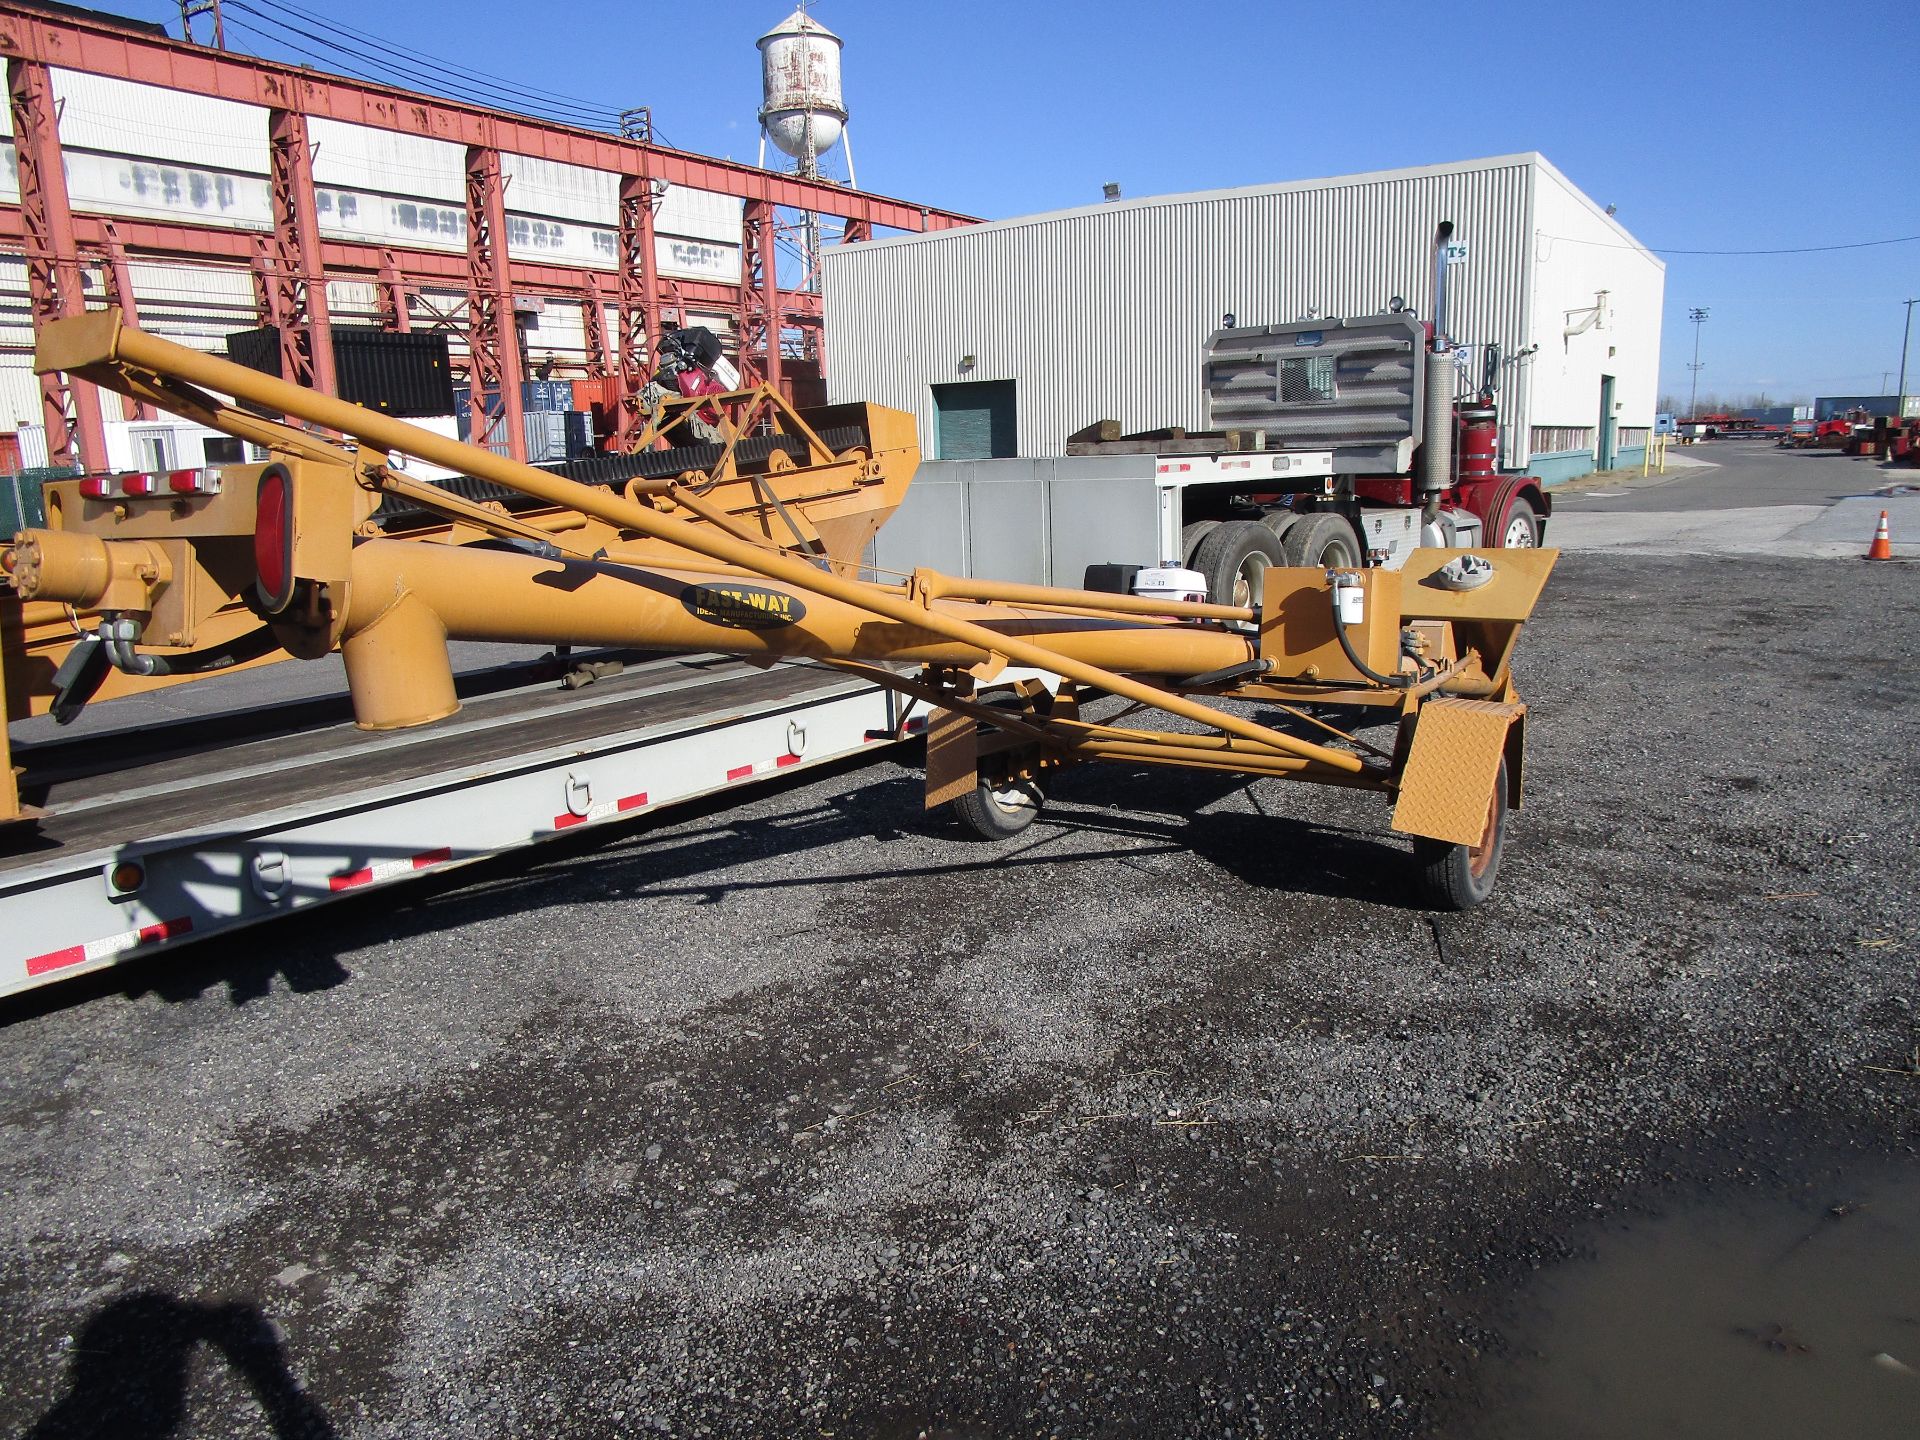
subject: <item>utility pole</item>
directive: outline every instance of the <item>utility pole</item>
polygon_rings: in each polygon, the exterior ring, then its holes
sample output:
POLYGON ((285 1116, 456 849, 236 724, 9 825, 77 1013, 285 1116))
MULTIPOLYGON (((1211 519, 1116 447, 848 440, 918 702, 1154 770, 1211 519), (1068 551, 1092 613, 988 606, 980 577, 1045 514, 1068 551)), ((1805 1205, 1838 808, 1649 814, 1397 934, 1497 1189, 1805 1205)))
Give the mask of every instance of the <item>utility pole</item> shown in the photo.
POLYGON ((1688 367, 1692 375, 1688 419, 1696 419, 1698 374, 1703 367, 1699 357, 1701 326, 1709 317, 1709 309, 1702 307, 1691 308, 1688 319, 1695 327, 1694 361, 1688 367))
POLYGON ((1908 299, 1903 302, 1906 308, 1903 332, 1903 340, 1899 376, 1899 391, 1896 399, 1895 420, 1905 418, 1905 409, 1907 364, 1912 315, 1915 304, 1920 302, 1915 299, 1908 299))

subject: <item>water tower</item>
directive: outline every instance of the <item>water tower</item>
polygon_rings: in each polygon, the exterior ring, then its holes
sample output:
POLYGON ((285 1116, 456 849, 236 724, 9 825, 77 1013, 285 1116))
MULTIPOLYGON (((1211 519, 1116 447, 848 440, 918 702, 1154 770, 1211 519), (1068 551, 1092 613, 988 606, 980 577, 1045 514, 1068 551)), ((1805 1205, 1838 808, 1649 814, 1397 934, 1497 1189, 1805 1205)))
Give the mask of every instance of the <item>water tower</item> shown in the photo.
MULTIPOLYGON (((764 166, 766 140, 795 160, 798 173, 811 179, 819 175, 818 159, 842 140, 847 116, 841 90, 841 39, 809 16, 804 3, 787 18, 756 41, 763 60, 763 103, 759 113, 762 129, 760 163, 764 166)), ((850 147, 847 152, 849 182, 853 181, 850 147)))

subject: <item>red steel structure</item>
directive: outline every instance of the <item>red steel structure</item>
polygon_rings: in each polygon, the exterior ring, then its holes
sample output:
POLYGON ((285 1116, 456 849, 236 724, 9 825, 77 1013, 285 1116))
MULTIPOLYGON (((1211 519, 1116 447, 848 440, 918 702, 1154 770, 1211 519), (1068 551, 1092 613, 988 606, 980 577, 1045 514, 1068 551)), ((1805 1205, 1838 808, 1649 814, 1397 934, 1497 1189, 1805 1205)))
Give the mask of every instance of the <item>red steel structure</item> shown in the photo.
MULTIPOLYGON (((84 310, 83 267, 102 266, 125 309, 133 310, 127 259, 228 261, 251 268, 260 323, 280 329, 284 376, 329 392, 334 389, 326 281, 373 282, 387 324, 409 330, 408 292, 428 284, 463 289, 476 418, 484 415, 495 445, 522 459, 521 359, 514 318, 515 296, 562 298, 587 307, 587 334, 613 346, 612 356, 588 355, 589 372, 610 374, 618 388, 615 446, 640 430, 638 398, 665 309, 702 309, 735 317, 743 383, 781 381, 781 331, 801 329, 817 340, 820 296, 804 290, 781 292, 775 262, 775 210, 792 208, 843 219, 848 241, 870 239, 877 228, 921 233, 975 223, 975 217, 605 134, 122 29, 100 17, 27 11, 0 4, 0 53, 7 61, 22 196, 18 205, 0 204, 0 246, 24 253, 35 321, 84 310), (240 102, 268 111, 273 233, 71 212, 64 179, 50 66, 240 102), (323 238, 319 232, 307 124, 314 117, 461 144, 467 155, 467 255, 323 238), (599 170, 619 176, 617 324, 609 337, 600 314, 602 275, 583 268, 508 256, 500 156, 503 152, 599 170), (654 215, 665 186, 718 192, 744 202, 741 284, 667 280, 657 272, 654 215)), ((105 463, 104 428, 94 387, 55 375, 42 381, 50 463, 105 463)))

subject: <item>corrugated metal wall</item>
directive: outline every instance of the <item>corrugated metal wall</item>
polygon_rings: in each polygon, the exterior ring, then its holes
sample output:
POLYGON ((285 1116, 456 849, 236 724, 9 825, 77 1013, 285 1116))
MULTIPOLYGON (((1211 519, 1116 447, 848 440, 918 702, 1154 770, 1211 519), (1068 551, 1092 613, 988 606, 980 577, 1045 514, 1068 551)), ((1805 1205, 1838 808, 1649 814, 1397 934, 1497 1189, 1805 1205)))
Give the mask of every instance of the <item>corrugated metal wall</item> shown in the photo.
POLYGON ((1427 317, 1431 309, 1430 246, 1437 222, 1451 220, 1469 255, 1454 273, 1451 331, 1463 341, 1518 348, 1525 333, 1527 195, 1534 156, 1515 156, 1449 166, 1110 204, 916 237, 832 248, 825 253, 824 281, 830 398, 876 400, 920 414, 922 443, 932 455, 930 384, 1011 379, 1017 381, 1021 454, 1062 454, 1066 435, 1095 419, 1114 418, 1131 428, 1203 424, 1201 368, 1205 340, 1229 311, 1243 324, 1379 312, 1397 294, 1427 317))

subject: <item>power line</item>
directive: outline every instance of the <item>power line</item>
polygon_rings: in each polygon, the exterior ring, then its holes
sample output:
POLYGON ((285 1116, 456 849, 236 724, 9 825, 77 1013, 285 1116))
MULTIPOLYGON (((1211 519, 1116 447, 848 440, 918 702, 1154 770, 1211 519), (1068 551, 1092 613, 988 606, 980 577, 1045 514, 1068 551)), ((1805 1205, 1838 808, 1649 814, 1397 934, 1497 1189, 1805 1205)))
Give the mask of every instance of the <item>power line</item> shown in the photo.
MULTIPOLYGON (((537 100, 551 102, 569 108, 618 118, 618 110, 614 107, 580 100, 576 97, 524 85, 510 79, 447 61, 426 53, 391 43, 374 34, 328 20, 281 0, 256 0, 268 10, 306 22, 326 31, 362 42, 372 49, 411 63, 419 63, 454 76, 467 83, 488 85, 505 94, 515 94, 537 100)), ((253 9, 245 0, 227 0, 238 8, 253 9)))
POLYGON ((1920 235, 1826 245, 1757 249, 1686 249, 1620 244, 1543 233, 1542 238, 1597 247, 1644 251, 1662 255, 1725 256, 1760 256, 1820 253, 1880 247, 1908 243, 1920 242, 1920 235))
MULTIPOLYGON (((337 41, 261 12, 240 0, 228 0, 225 8, 252 16, 252 23, 243 22, 241 28, 272 45, 286 45, 298 52, 304 49, 316 59, 355 77, 410 88, 418 87, 422 78, 417 60, 406 70, 378 54, 348 43, 337 41), (258 27, 269 27, 278 34, 268 34, 258 27)), ((597 128, 609 128, 617 122, 617 113, 607 107, 588 106, 582 102, 561 102, 503 95, 497 88, 454 68, 432 65, 443 73, 426 77, 429 83, 446 90, 455 98, 496 108, 545 112, 546 118, 597 128)))

